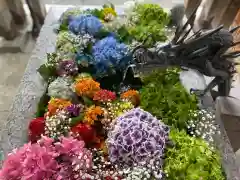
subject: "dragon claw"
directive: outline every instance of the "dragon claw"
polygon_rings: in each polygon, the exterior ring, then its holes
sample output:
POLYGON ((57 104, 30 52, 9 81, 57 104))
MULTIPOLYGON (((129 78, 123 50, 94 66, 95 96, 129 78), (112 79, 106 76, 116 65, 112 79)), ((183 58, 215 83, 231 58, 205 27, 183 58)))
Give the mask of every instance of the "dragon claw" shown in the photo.
POLYGON ((202 90, 191 88, 190 91, 191 94, 195 94, 197 96, 204 96, 205 92, 204 94, 204 90, 202 90))

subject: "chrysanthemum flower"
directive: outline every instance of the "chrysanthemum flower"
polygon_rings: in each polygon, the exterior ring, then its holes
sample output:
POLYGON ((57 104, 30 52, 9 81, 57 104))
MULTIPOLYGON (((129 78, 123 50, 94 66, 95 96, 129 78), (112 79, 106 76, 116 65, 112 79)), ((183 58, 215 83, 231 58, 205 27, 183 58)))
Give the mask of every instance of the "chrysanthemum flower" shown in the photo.
POLYGON ((51 99, 48 104, 48 116, 54 115, 55 114, 57 110, 65 109, 66 108, 72 104, 70 101, 62 99, 56 98, 51 98, 51 99))
POLYGON ((114 92, 102 89, 98 91, 94 94, 93 99, 95 101, 103 102, 107 102, 114 101, 116 98, 116 93, 114 92))
POLYGON ((85 78, 87 79, 83 79, 78 81, 74 84, 75 92, 76 92, 78 96, 85 96, 91 98, 93 97, 96 92, 100 90, 100 84, 92 79, 90 78, 85 78))
POLYGON ((95 121, 99 120, 99 117, 101 117, 105 114, 104 113, 103 109, 99 106, 92 106, 86 110, 84 118, 84 122, 90 125, 93 125, 95 121))
POLYGON ((140 96, 138 91, 134 90, 129 90, 121 94, 121 99, 125 100, 129 100, 134 106, 138 106, 140 103, 140 96))

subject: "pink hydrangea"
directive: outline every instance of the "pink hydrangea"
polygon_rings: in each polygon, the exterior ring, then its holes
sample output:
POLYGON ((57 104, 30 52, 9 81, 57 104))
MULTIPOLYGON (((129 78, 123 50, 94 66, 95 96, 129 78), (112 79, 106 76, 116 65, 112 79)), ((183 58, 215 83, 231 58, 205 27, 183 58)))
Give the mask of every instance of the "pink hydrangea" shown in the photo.
POLYGON ((3 180, 12 180, 12 179, 16 180, 20 179, 29 180, 41 180, 44 178, 43 177, 47 179, 55 176, 57 172, 59 167, 57 161, 54 159, 57 157, 57 153, 56 153, 45 147, 38 144, 34 144, 28 143, 8 156, 8 157, 4 163, 3 166, 2 170, 0 172, 0 179, 3 180))
POLYGON ((85 176, 87 178, 92 167, 92 156, 91 152, 84 147, 85 146, 84 142, 75 139, 71 137, 62 137, 60 141, 54 143, 53 139, 46 137, 42 137, 42 139, 35 144, 28 143, 8 156, 4 163, 1 171, 0 172, 0 179, 3 180, 22 180, 20 179, 29 180, 70 180, 74 177, 80 177, 85 176))

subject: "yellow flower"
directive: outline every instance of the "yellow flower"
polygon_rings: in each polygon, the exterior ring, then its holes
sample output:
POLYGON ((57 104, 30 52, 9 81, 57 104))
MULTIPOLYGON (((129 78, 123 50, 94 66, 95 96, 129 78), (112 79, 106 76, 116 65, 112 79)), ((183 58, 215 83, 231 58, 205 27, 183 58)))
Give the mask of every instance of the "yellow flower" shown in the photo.
POLYGON ((111 7, 107 7, 103 9, 104 20, 108 21, 113 19, 113 18, 117 16, 117 15, 116 11, 112 8, 111 7))
POLYGON ((95 121, 97 121, 99 117, 99 116, 103 116, 104 114, 104 113, 103 109, 99 106, 91 106, 90 109, 89 107, 85 113, 84 119, 83 121, 88 124, 91 125, 93 125, 95 121))
POLYGON ((131 102, 133 102, 131 103, 135 106, 138 106, 140 103, 140 96, 138 91, 134 90, 129 90, 121 94, 121 99, 125 100, 123 99, 125 99, 131 102))

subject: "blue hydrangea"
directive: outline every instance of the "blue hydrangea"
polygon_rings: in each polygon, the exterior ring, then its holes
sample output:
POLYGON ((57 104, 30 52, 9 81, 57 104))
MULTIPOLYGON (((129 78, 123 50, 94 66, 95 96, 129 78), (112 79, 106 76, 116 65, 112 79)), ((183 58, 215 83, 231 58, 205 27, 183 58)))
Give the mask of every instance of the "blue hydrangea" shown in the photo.
POLYGON ((94 36, 98 34, 102 28, 103 26, 99 19, 92 15, 87 14, 83 14, 81 15, 76 17, 72 17, 69 23, 69 25, 68 27, 70 31, 76 34, 82 34, 80 35, 88 34, 94 36))
POLYGON ((117 70, 121 70, 126 68, 129 63, 131 59, 131 57, 128 52, 128 47, 123 43, 119 43, 113 36, 109 36, 109 37, 104 38, 96 43, 93 47, 92 52, 94 60, 94 64, 96 69, 96 74, 99 76, 105 76, 109 74, 109 73, 113 73, 117 70))

